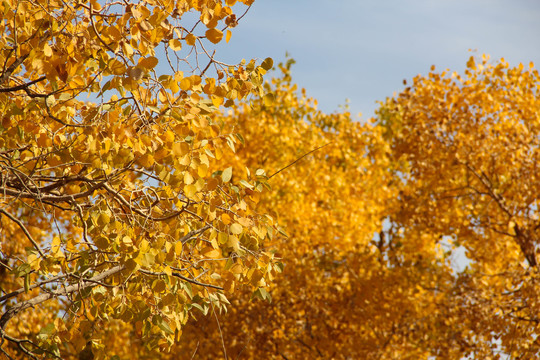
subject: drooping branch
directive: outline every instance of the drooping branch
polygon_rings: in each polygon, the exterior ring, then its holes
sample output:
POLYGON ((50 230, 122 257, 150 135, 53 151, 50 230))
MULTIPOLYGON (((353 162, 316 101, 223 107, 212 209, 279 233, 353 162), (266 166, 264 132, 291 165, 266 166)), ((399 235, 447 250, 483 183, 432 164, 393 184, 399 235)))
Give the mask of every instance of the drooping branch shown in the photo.
POLYGON ((27 290, 24 287, 11 292, 5 295, 0 297, 0 302, 1 302, 25 292, 25 291, 40 287, 46 284, 60 280, 67 277, 67 275, 58 275, 43 281, 30 285, 27 290))

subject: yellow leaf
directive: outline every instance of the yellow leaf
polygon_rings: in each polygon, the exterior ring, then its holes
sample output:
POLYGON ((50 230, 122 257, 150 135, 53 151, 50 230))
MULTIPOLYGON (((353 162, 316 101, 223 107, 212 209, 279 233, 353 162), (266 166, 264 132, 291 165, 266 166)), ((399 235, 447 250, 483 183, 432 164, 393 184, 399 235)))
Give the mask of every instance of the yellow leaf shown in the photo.
POLYGON ((133 55, 134 51, 132 47, 126 42, 122 42, 122 47, 125 55, 128 55, 126 56, 131 57, 133 55))
POLYGON ((238 223, 245 227, 249 227, 252 226, 253 222, 251 219, 243 217, 241 217, 237 219, 238 223))
POLYGON ((223 169, 222 176, 222 181, 226 183, 230 181, 232 177, 232 167, 229 167, 224 170, 223 169))
POLYGON ((175 134, 171 130, 167 130, 164 134, 163 136, 163 140, 168 143, 172 143, 173 142, 175 138, 175 134))
POLYGON ((182 244, 179 240, 178 242, 176 242, 174 246, 175 252, 176 255, 179 256, 182 254, 182 244))
POLYGON ((262 62, 261 66, 264 70, 268 71, 269 70, 273 67, 273 59, 269 57, 262 62))
POLYGON ((97 224, 100 226, 105 226, 103 225, 109 224, 110 220, 110 218, 108 214, 104 212, 102 212, 98 218, 97 220, 97 224))
POLYGON ((206 38, 211 42, 215 44, 219 43, 222 40, 223 36, 223 32, 217 29, 213 28, 206 31, 206 38))
POLYGON ((157 58, 152 56, 148 57, 139 59, 138 65, 149 70, 154 68, 158 63, 159 62, 157 58))
POLYGON ((231 219, 230 215, 226 214, 228 213, 223 213, 221 216, 221 218, 224 224, 227 225, 231 223, 231 219))
POLYGON ((196 186, 191 184, 192 185, 188 185, 184 186, 184 194, 186 197, 191 198, 195 195, 197 191, 196 186))
POLYGON ((515 236, 516 234, 516 223, 514 221, 510 221, 508 224, 508 232, 511 234, 509 235, 515 236))
POLYGON ((184 175, 184 183, 188 185, 192 184, 194 181, 194 179, 192 175, 187 171, 186 171, 184 175))
POLYGON ((207 189, 210 191, 212 191, 216 189, 218 184, 218 180, 214 178, 209 178, 207 182, 207 189))
POLYGON ((27 259, 28 263, 31 267, 31 268, 35 270, 39 270, 41 261, 41 258, 37 257, 39 256, 35 254, 30 254, 27 259))
POLYGON ((272 105, 274 101, 274 95, 271 93, 267 93, 269 94, 264 95, 263 99, 264 105, 268 107, 272 105))
POLYGON ((231 225, 230 228, 231 233, 237 235, 242 233, 243 229, 242 225, 239 224, 239 223, 235 223, 231 225))
POLYGON ((235 288, 235 281, 231 279, 230 279, 226 281, 223 286, 224 286, 224 290, 229 293, 230 293, 234 292, 235 288))
POLYGON ((108 248, 109 244, 109 240, 104 236, 99 236, 94 240, 94 244, 101 250, 105 250, 108 248))
POLYGON ((102 8, 101 4, 96 0, 93 0, 90 2, 92 6, 92 9, 95 11, 100 11, 102 8))
POLYGON ((139 24, 140 28, 144 31, 150 31, 154 29, 154 27, 150 22, 146 20, 142 20, 139 24))
POLYGON ((157 279, 159 280, 155 280, 153 286, 152 285, 153 290, 157 293, 161 293, 165 291, 166 290, 166 286, 165 282, 161 279, 157 279))
POLYGON ((52 141, 46 133, 41 133, 37 139, 37 145, 40 147, 47 147, 52 145, 52 141))
POLYGON ((54 254, 58 253, 59 249, 60 251, 61 240, 59 236, 55 236, 51 242, 51 252, 54 254))
POLYGON ((161 88, 158 94, 159 101, 163 103, 167 102, 167 94, 165 90, 161 88))
POLYGON ((140 158, 139 158, 138 162, 141 166, 146 167, 151 167, 154 163, 155 161, 153 156, 149 154, 145 154, 145 155, 140 158))
POLYGON ((169 88, 173 93, 173 94, 178 92, 180 89, 177 81, 173 80, 172 79, 169 83, 169 88))
POLYGON ((196 37, 192 34, 188 34, 185 38, 186 43, 191 46, 195 45, 196 41, 196 37))
POLYGON ((198 75, 193 75, 191 76, 191 80, 193 84, 193 85, 197 85, 201 84, 202 80, 202 78, 198 75))
POLYGON ((216 96, 212 96, 212 102, 214 106, 218 107, 223 104, 223 98, 221 97, 216 96))
POLYGON ((169 47, 174 51, 180 51, 182 47, 181 41, 177 39, 173 39, 169 40, 169 47))
POLYGON ((230 271, 235 274, 239 274, 243 273, 244 269, 242 265, 238 263, 231 267, 230 271))
POLYGON ((46 43, 45 43, 43 47, 43 52, 46 57, 51 57, 53 54, 51 47, 46 43))
POLYGON ((144 72, 141 68, 137 67, 130 67, 127 72, 129 78, 135 81, 137 81, 141 80, 144 74, 144 72))
POLYGON ((228 239, 227 245, 231 247, 236 251, 240 250, 239 249, 239 240, 237 236, 233 235, 230 235, 228 239))
POLYGON ((208 171, 208 167, 204 164, 202 164, 198 166, 197 170, 197 174, 202 178, 206 176, 208 171))
POLYGON ((180 89, 186 91, 190 89, 192 85, 191 80, 190 78, 183 78, 180 82, 180 89))
POLYGON ((190 158, 189 154, 184 155, 180 160, 179 163, 182 165, 186 166, 190 164, 191 162, 191 156, 190 158))
POLYGON ((467 62, 467 64, 466 62, 467 68, 468 68, 472 70, 476 69, 476 66, 475 61, 473 56, 471 56, 467 62))
POLYGON ((126 72, 126 68, 124 64, 118 60, 114 59, 111 59, 110 63, 109 61, 109 68, 112 74, 117 75, 121 75, 125 73, 126 72))
POLYGON ((206 258, 213 259, 220 258, 221 256, 221 252, 219 249, 215 249, 212 247, 209 246, 204 248, 201 251, 201 255, 206 258))
POLYGON ((186 142, 182 142, 180 143, 174 143, 172 147, 172 151, 174 155, 174 156, 178 157, 183 156, 189 152, 189 146, 186 142))
POLYGON ((226 35, 226 42, 227 44, 230 40, 232 35, 232 32, 229 30, 227 30, 226 35))

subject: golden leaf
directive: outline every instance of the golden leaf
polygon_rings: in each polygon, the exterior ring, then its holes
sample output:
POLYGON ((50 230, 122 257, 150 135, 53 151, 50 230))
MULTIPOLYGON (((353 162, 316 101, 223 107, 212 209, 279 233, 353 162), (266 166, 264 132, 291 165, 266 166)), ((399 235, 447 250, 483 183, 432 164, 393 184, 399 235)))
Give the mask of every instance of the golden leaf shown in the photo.
POLYGON ((217 29, 213 28, 206 31, 206 38, 211 42, 215 44, 219 43, 222 40, 223 36, 223 32, 217 29))

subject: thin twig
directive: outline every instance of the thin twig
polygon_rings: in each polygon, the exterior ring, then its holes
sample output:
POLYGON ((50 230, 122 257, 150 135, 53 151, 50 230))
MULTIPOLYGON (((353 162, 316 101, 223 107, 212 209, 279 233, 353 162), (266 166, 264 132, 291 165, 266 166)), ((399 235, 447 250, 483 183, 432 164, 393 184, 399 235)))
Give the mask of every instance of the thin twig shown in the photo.
MULTIPOLYGON (((219 290, 224 290, 224 288, 222 287, 210 284, 203 283, 193 279, 188 278, 176 272, 172 272, 171 275, 196 285, 219 290)), ((142 269, 137 270, 142 273, 147 275, 158 276, 164 276, 169 275, 165 272, 155 272, 143 269, 142 269)))
MULTIPOLYGON (((222 348, 225 360, 228 360, 228 358, 225 343, 224 339, 219 320, 216 313, 214 305, 212 301, 212 299, 210 299, 210 303, 211 307, 212 307, 212 311, 216 320, 216 321, 218 328, 222 345, 222 348)), ((209 298, 210 298, 210 294, 207 289, 206 291, 209 298)))
POLYGON ((328 145, 332 143, 333 142, 330 142, 326 144, 316 148, 303 155, 302 156, 286 166, 277 171, 267 178, 270 179, 284 170, 288 168, 296 163, 308 155, 328 145))
POLYGON ((191 359, 195 359, 194 358, 198 350, 200 342, 197 342, 196 348, 195 349, 191 357, 191 359))

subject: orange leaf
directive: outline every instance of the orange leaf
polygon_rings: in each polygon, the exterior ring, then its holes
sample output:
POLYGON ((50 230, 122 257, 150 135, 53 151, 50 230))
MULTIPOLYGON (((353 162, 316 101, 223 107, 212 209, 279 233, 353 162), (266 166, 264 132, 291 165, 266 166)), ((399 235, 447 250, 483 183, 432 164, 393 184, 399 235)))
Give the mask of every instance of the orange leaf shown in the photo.
POLYGON ((158 63, 159 62, 157 58, 152 56, 151 57, 143 58, 140 59, 138 65, 149 70, 154 68, 158 63))
POLYGON ((219 30, 214 28, 215 29, 210 29, 206 31, 206 36, 209 41, 215 44, 219 43, 222 40, 223 36, 223 32, 219 30))

